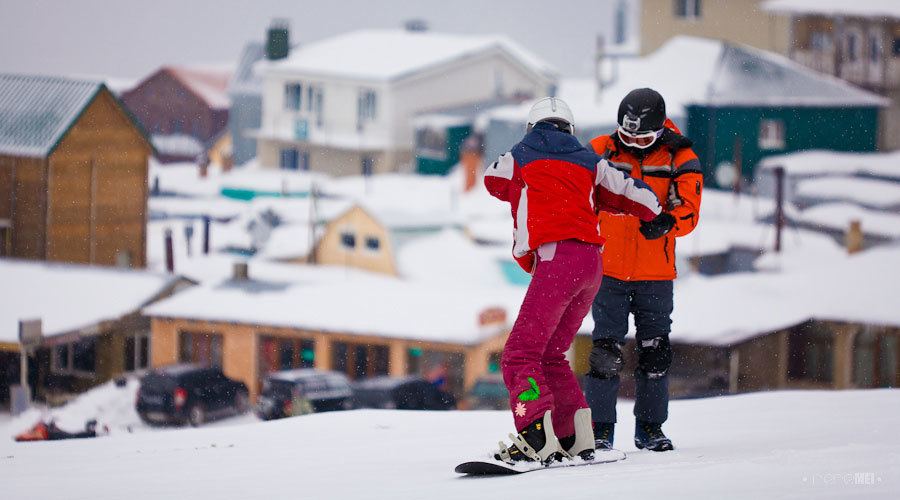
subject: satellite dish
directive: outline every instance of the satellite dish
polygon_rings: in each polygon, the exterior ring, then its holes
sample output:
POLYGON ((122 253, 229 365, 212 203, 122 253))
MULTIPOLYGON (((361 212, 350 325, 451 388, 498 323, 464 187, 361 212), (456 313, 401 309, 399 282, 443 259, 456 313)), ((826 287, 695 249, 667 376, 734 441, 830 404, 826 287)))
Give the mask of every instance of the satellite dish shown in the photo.
POLYGON ((735 165, 730 162, 722 162, 716 166, 714 173, 714 178, 717 185, 721 188, 726 188, 731 189, 733 186, 736 179, 735 165))

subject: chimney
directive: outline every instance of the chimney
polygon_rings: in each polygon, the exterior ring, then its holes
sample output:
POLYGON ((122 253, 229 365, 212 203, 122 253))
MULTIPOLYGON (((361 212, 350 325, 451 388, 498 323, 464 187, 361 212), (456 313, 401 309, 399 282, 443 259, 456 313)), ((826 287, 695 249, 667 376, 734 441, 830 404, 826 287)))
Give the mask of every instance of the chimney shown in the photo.
POLYGON ((404 24, 405 30, 409 32, 424 32, 428 31, 428 26, 426 21, 422 19, 409 19, 404 24))
POLYGON ((602 35, 598 35, 596 39, 595 52, 595 69, 596 91, 595 99, 599 103, 602 98, 602 92, 604 88, 604 80, 602 68, 603 62, 605 55, 604 39, 602 35))
POLYGON ((845 244, 848 254, 853 254, 864 249, 864 236, 861 227, 861 221, 857 219, 850 221, 848 229, 845 234, 845 244))
POLYGON ((289 32, 288 21, 285 19, 275 19, 271 23, 267 33, 266 50, 266 58, 269 60, 277 60, 287 58, 289 50, 289 32))
POLYGON ((249 279, 248 266, 248 262, 235 262, 233 265, 233 272, 232 281, 246 281, 249 279))

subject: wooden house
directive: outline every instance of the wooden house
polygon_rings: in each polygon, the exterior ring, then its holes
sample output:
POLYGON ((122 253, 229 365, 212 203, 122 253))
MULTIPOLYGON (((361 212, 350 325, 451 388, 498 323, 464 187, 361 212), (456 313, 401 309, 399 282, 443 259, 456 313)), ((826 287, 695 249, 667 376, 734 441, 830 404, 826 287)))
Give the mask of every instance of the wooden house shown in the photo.
POLYGON ((326 225, 324 234, 316 244, 314 254, 308 258, 318 264, 348 266, 391 275, 397 275, 392 244, 389 230, 358 204, 326 225))
POLYGON ((40 76, 0 75, 0 255, 28 259, 143 268, 146 264, 147 174, 149 157, 154 151, 148 138, 121 103, 102 83, 40 76))
POLYGON ((309 269, 305 279, 291 283, 254 279, 253 269, 238 267, 232 280, 216 285, 201 285, 147 307, 143 312, 152 318, 151 366, 188 362, 220 366, 228 376, 246 382, 254 399, 266 375, 274 371, 302 367, 343 371, 352 379, 384 375, 423 375, 441 364, 447 371, 447 386, 458 398, 499 359, 509 327, 507 321, 517 309, 520 297, 501 297, 487 289, 450 290, 445 287, 405 282, 394 277, 324 266, 309 269))
POLYGON ((232 71, 223 69, 168 66, 160 69, 145 79, 132 89, 122 94, 122 101, 150 134, 158 153, 157 158, 164 163, 178 161, 195 161, 204 151, 204 145, 227 126, 230 103, 226 88, 232 71))

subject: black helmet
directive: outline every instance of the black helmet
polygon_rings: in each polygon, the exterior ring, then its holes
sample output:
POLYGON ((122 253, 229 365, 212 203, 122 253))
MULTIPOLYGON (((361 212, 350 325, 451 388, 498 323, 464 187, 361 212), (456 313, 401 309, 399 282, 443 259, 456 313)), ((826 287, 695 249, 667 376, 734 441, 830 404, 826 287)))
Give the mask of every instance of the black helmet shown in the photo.
POLYGON ((659 93, 649 88, 634 89, 626 95, 621 102, 618 110, 617 121, 618 125, 626 131, 634 133, 657 131, 663 129, 666 118, 665 102, 659 93))

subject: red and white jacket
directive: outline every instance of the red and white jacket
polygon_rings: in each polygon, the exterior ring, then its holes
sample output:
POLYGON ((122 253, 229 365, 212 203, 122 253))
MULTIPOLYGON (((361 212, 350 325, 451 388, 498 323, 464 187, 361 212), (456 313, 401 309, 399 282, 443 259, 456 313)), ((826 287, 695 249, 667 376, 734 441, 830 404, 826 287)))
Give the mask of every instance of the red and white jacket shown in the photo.
POLYGON ((524 139, 485 170, 484 185, 493 196, 510 203, 514 224, 513 256, 523 269, 531 273, 535 264, 534 251, 544 243, 572 239, 603 245, 605 241, 599 231, 597 215, 599 210, 632 215, 648 222, 663 210, 655 193, 644 183, 610 166, 605 158, 583 147, 574 136, 557 130, 551 124, 537 123, 524 139))

